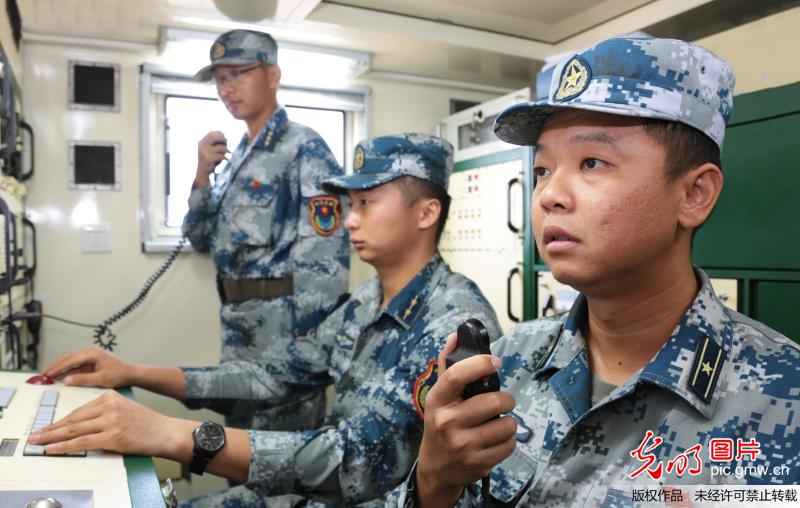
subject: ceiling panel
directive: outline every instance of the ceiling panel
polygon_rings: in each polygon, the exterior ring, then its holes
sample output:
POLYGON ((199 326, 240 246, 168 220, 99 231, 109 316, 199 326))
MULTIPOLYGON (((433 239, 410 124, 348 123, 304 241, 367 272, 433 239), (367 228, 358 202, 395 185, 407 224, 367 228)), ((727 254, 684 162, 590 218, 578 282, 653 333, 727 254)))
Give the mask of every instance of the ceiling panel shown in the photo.
POLYGON ((476 0, 441 0, 434 2, 427 0, 408 0, 401 2, 394 0, 323 0, 322 4, 350 6, 368 10, 397 14, 422 19, 437 21, 551 43, 555 43, 649 3, 654 0, 535 0, 510 0, 498 1, 476 0))
MULTIPOLYGON (((618 34, 645 29, 656 35, 692 40, 797 6, 800 0, 406 0, 322 0, 305 19, 286 22, 268 20, 248 25, 237 25, 220 13, 211 0, 18 0, 25 33, 68 36, 118 41, 123 45, 131 42, 156 48, 159 27, 168 26, 220 32, 236 27, 247 27, 271 32, 280 42, 294 42, 371 52, 374 69, 385 72, 404 73, 517 89, 529 83, 545 58, 618 34)), ((285 0, 298 4, 313 0, 285 0)))

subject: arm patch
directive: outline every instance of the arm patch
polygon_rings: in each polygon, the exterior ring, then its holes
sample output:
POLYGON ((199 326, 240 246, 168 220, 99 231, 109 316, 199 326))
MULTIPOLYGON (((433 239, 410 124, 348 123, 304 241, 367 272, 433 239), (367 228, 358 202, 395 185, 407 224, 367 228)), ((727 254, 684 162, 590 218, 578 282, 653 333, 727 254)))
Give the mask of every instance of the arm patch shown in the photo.
POLYGON ((420 419, 424 419, 424 410, 426 397, 431 388, 434 386, 438 379, 438 360, 430 360, 427 368, 424 373, 417 378, 414 385, 413 396, 414 405, 418 414, 420 419))
POLYGON ((334 196, 325 195, 323 196, 317 196, 310 198, 309 203, 310 210, 309 215, 310 224, 316 233, 321 236, 330 236, 336 231, 341 221, 340 201, 338 197, 334 196))

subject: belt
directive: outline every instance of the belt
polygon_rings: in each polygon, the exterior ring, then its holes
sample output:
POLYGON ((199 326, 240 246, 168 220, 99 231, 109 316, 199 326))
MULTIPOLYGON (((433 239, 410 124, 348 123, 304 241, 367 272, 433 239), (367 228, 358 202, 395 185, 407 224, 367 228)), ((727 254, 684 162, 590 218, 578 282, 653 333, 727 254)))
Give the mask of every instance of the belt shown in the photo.
POLYGON ((220 297, 223 303, 237 303, 253 299, 267 300, 279 297, 293 294, 293 279, 292 274, 284 277, 276 279, 261 278, 255 279, 217 279, 217 286, 220 297))

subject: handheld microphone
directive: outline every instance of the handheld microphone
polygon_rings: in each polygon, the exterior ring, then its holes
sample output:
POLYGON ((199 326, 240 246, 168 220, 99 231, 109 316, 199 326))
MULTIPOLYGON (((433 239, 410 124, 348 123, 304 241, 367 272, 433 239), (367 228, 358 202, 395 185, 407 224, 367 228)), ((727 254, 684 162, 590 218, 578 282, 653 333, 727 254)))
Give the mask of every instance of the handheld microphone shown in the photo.
MULTIPOLYGON (((217 140, 212 143, 212 146, 221 145, 226 146, 227 148, 227 144, 225 140, 217 140)), ((215 162, 215 166, 219 165, 224 159, 222 159, 220 160, 215 162)))

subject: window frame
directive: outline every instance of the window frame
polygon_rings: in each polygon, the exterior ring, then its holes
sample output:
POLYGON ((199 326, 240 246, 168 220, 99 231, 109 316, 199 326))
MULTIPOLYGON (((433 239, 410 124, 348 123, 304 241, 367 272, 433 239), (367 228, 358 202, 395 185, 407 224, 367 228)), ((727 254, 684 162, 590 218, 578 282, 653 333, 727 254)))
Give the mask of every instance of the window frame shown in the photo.
MULTIPOLYGON (((140 211, 139 215, 141 248, 143 252, 167 252, 173 249, 182 237, 179 227, 167 226, 166 162, 166 102, 169 97, 212 99, 219 100, 213 88, 197 83, 192 76, 173 72, 157 65, 143 64, 140 70, 140 211)), ((313 109, 324 109, 344 112, 344 137, 343 164, 346 169, 351 167, 352 151, 357 141, 367 136, 371 89, 367 86, 356 85, 339 88, 287 85, 278 90, 279 101, 283 106, 313 109), (324 107, 328 101, 332 107, 324 107)), ((192 250, 189 245, 183 250, 192 250)))

